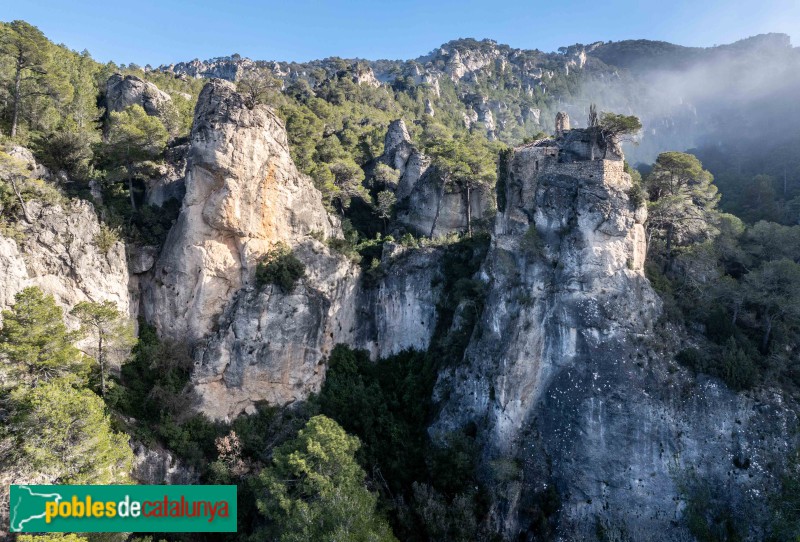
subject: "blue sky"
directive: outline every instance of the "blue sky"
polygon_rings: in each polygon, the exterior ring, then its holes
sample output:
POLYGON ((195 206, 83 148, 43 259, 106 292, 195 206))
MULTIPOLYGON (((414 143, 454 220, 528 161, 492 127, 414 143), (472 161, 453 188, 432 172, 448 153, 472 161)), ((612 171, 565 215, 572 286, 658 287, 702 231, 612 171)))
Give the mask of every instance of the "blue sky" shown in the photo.
POLYGON ((107 0, 0 0, 0 20, 24 19, 40 28, 49 38, 77 50, 88 49, 97 60, 154 65, 238 53, 255 59, 304 61, 329 56, 402 59, 417 57, 452 39, 462 37, 489 38, 517 47, 552 51, 566 44, 638 38, 664 40, 685 45, 708 46, 771 31, 789 33, 795 46, 800 42, 800 0, 591 0, 517 0, 501 1, 369 0, 337 1, 301 0, 273 1, 217 0, 176 1, 164 0, 111 1, 107 0))

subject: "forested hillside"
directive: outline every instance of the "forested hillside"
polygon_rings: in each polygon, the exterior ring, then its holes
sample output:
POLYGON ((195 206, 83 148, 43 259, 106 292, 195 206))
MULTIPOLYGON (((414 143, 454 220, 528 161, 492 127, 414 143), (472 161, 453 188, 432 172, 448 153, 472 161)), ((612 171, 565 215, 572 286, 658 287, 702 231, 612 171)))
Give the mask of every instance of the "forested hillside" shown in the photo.
MULTIPOLYGON (((0 483, 232 483, 239 486, 238 534, 22 536, 18 540, 555 540, 570 529, 579 503, 598 540, 637 539, 618 518, 553 473, 560 458, 525 452, 547 429, 538 410, 513 427, 513 453, 501 455, 488 432, 490 411, 500 419, 526 399, 505 396, 518 376, 500 359, 479 359, 494 334, 513 330, 515 339, 545 331, 534 317, 578 295, 613 296, 584 321, 576 319, 518 352, 522 367, 536 365, 523 356, 545 344, 578 360, 590 343, 643 307, 618 307, 614 296, 656 290, 652 321, 631 323, 620 354, 659 400, 692 418, 707 394, 719 399, 727 423, 744 411, 770 412, 761 442, 781 442, 785 449, 756 453, 755 413, 737 443, 740 454, 722 461, 731 472, 764 480, 762 493, 729 490, 675 459, 676 495, 660 487, 651 492, 682 503, 673 521, 675 532, 704 540, 788 540, 800 535, 795 427, 800 379, 800 122, 794 122, 798 53, 779 37, 755 38, 720 48, 698 49, 647 41, 568 46, 556 53, 520 50, 490 41, 458 40, 410 61, 328 59, 302 64, 229 57, 153 68, 100 62, 53 42, 24 20, 0 25, 0 270, 24 287, 0 291, 0 483), (270 241, 252 269, 234 262, 236 279, 202 342, 169 335, 153 316, 154 292, 166 284, 171 262, 162 252, 191 226, 183 199, 212 169, 204 146, 227 126, 246 134, 241 149, 281 148, 284 128, 291 161, 269 155, 253 182, 297 184, 294 167, 310 186, 289 202, 318 201, 329 231, 303 231, 270 241), (206 416, 221 390, 247 388, 236 380, 270 356, 256 346, 227 349, 225 341, 274 330, 321 346, 313 355, 308 397, 279 404, 245 397, 233 415, 206 416), (734 116, 735 100, 710 107, 718 87, 688 97, 680 107, 654 110, 658 82, 714 64, 726 75, 752 73, 758 93, 734 116), (65 295, 60 273, 30 256, 38 251, 74 270, 83 251, 129 278, 125 306, 104 295, 65 295), (361 338, 393 325, 408 325, 415 342, 361 338), (474 419, 451 417, 460 393, 488 409, 474 419), (201 380, 214 346, 227 353, 225 373, 201 380), (766 59, 792 75, 771 87, 755 67, 766 59), (148 461, 168 454, 170 477, 148 478, 148 461), (497 329, 496 315, 534 315, 512 330, 497 329), (80 211, 91 216, 91 237, 76 251, 80 211), (319 334, 328 313, 354 299, 355 308, 319 334), (382 320, 369 312, 398 300, 398 309, 382 320), (554 123, 561 110, 572 113, 572 126, 554 123), (593 231, 583 221, 596 214, 603 217, 593 231), (235 84, 205 87, 217 75, 235 84), (352 339, 327 349, 335 334, 352 339)), ((282 235, 280 213, 294 229, 317 208, 281 209, 257 200, 257 225, 282 235)), ((233 238, 250 199, 222 206, 222 218, 203 226, 233 238)), ((686 457, 705 456, 695 419, 681 420, 693 443, 686 457)), ((259 337, 267 353, 272 339, 292 353, 296 344, 279 336, 259 337)), ((639 381, 613 373, 608 385, 623 388, 639 381)), ((217 260, 210 280, 228 273, 217 260)), ((0 503, 0 519, 8 512, 7 492, 0 503)), ((247 197, 262 185, 238 186, 247 197)), ((272 375, 261 383, 286 385, 272 375)))

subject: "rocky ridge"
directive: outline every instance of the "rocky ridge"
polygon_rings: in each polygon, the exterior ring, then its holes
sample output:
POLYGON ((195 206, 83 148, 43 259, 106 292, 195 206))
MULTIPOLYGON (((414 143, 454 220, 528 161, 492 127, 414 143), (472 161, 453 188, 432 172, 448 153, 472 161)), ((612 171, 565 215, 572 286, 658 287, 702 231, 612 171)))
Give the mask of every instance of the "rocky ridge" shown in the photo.
POLYGON ((308 178, 299 174, 291 161, 285 131, 280 120, 266 105, 248 109, 232 84, 221 80, 214 80, 204 88, 197 105, 188 154, 185 183, 186 193, 178 220, 170 232, 145 293, 147 297, 146 314, 164 336, 194 342, 209 333, 228 300, 240 287, 252 284, 258 259, 278 242, 293 243, 313 232, 328 237, 338 235, 338 225, 324 212, 319 193, 308 178))
MULTIPOLYGON (((532 535, 536 499, 552 485, 562 497, 556 524, 563 539, 596 539, 599 525, 611 536, 679 541, 689 537, 682 519, 687 505, 686 484, 694 480, 726 489, 730 509, 739 514, 765 506, 760 492, 777 488, 774 465, 783 463, 795 444, 787 430, 798 422, 781 393, 769 389, 738 395, 711 378, 693 378, 671 360, 679 337, 653 339, 661 304, 644 276, 646 209, 633 204, 622 151, 616 143, 604 147, 592 131, 571 127, 567 114, 558 114, 555 136, 515 148, 502 166, 490 250, 477 277, 486 285, 485 308, 460 364, 441 372, 435 394, 440 411, 429 432, 437 441, 470 426, 479 428, 482 476, 493 492, 491 515, 499 532, 509 539, 532 535), (499 460, 515 465, 515 476, 498 479, 495 467, 499 460)), ((132 317, 142 313, 163 336, 193 345, 196 409, 214 419, 230 420, 261 402, 287 406, 319 390, 325 378, 326 357, 337 342, 368 350, 375 360, 409 349, 427 350, 436 328, 444 250, 384 243, 379 275, 367 277, 360 266, 330 248, 323 240, 342 236, 339 222, 328 214, 312 181, 298 172, 290 157, 285 126, 268 106, 247 107, 231 82, 214 79, 200 93, 189 144, 172 150, 171 169, 147 188, 153 203, 182 198, 182 210, 160 254, 154 247, 97 246, 101 227, 90 202, 29 203, 33 222, 18 222, 16 235, 0 237, 0 307, 10 306, 17 291, 37 284, 67 309, 84 300, 110 300, 132 317), (289 244, 307 271, 292 292, 254 282, 257 262, 279 242, 289 244)), ((442 191, 429 159, 414 146, 402 119, 390 124, 379 161, 398 170, 399 224, 434 238, 465 229, 463 196, 442 191)), ((137 447, 137 477, 156 482, 195 479, 167 451, 137 447)), ((490 47, 480 55, 440 51, 448 77, 465 79, 485 68, 498 49, 490 47)), ((472 213, 486 217, 492 194, 479 193, 472 213)), ((573 56, 575 70, 589 64, 584 48, 573 56)), ((476 119, 492 111, 479 100, 471 103, 476 119)))
POLYGON ((395 191, 398 203, 397 222, 418 235, 434 238, 468 230, 466 206, 470 204, 473 220, 479 220, 489 215, 493 209, 493 195, 489 189, 479 188, 472 191, 468 202, 461 192, 451 190, 444 186, 435 169, 431 167, 431 160, 414 146, 409 135, 404 121, 400 119, 391 123, 388 128, 384 144, 384 152, 379 161, 397 170, 400 174, 395 191))
MULTIPOLYGON (((570 45, 552 53, 514 48, 489 40, 462 39, 448 42, 428 54, 408 61, 351 59, 345 61, 355 82, 372 86, 416 86, 429 101, 426 114, 437 114, 435 100, 441 97, 443 85, 456 94, 466 127, 483 122, 487 136, 516 144, 540 131, 553 132, 552 116, 559 110, 566 110, 575 119, 586 119, 589 103, 596 103, 600 110, 639 114, 645 127, 640 137, 640 145, 627 147, 630 161, 653 160, 661 150, 693 148, 708 138, 719 138, 718 130, 725 130, 724 117, 743 113, 748 117, 747 103, 761 109, 760 96, 774 94, 774 79, 794 90, 800 57, 786 34, 764 34, 719 47, 695 48, 647 40, 632 40, 570 45), (747 89, 731 90, 731 81, 747 80, 747 89)), ((301 78, 314 88, 341 71, 341 59, 329 59, 302 63, 253 61, 236 55, 204 62, 196 61, 158 68, 181 76, 237 78, 251 69, 266 69, 288 84, 301 78)))
POLYGON ((794 444, 782 429, 797 419, 771 392, 753 398, 733 393, 718 382, 695 379, 672 364, 668 340, 653 338, 661 303, 644 276, 646 208, 635 206, 628 197, 632 179, 624 171, 621 153, 599 153, 588 130, 571 129, 554 139, 545 139, 516 149, 507 162, 500 208, 494 228, 491 247, 480 274, 488 289, 485 310, 460 365, 440 375, 436 393, 444 407, 430 430, 437 439, 476 423, 483 448, 484 477, 496 490, 492 514, 507 540, 534 535, 536 498, 554 484, 562 498, 557 530, 563 540, 595 540, 600 529, 612 537, 684 541, 689 535, 682 521, 689 486, 700 479, 711 487, 725 487, 731 508, 743 517, 754 507, 765 505, 754 496, 760 487, 776 487, 769 465, 780 464, 794 444), (511 479, 496 476, 496 462, 511 461, 519 467, 511 479))

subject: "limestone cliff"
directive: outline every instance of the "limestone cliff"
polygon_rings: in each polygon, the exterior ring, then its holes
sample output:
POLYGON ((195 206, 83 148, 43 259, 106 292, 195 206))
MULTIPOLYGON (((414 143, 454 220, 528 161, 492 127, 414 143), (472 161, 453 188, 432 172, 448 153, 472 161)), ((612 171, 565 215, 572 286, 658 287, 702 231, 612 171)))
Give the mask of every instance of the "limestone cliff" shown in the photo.
POLYGON ((157 88, 153 83, 147 82, 133 75, 124 76, 120 74, 114 74, 107 80, 105 92, 105 106, 108 112, 120 112, 133 105, 140 105, 149 116, 162 116, 165 111, 166 104, 171 101, 171 96, 157 88))
POLYGON ((357 266, 312 238, 295 246, 295 255, 306 265, 306 274, 291 293, 285 293, 275 284, 264 287, 245 286, 235 293, 213 333, 197 349, 192 380, 200 402, 199 409, 212 418, 232 418, 244 411, 250 412, 256 402, 265 401, 271 404, 282 405, 307 398, 310 393, 318 391, 325 376, 325 358, 336 343, 351 343, 355 325, 357 266))
POLYGON ((185 184, 186 193, 178 220, 170 232, 146 290, 146 315, 164 336, 194 342, 209 333, 228 302, 239 288, 251 284, 257 261, 274 244, 281 241, 294 243, 314 231, 326 237, 337 235, 338 227, 324 210, 319 193, 308 178, 298 173, 290 157, 284 127, 271 108, 261 105, 248 109, 232 83, 215 79, 203 89, 196 108, 187 160, 185 184))
POLYGON ((382 276, 373 284, 363 289, 358 300, 359 304, 357 332, 354 338, 354 346, 368 350, 373 358, 387 357, 408 349, 423 351, 429 347, 438 318, 437 307, 442 291, 441 281, 443 248, 407 248, 391 243, 385 243, 381 260, 382 276))
POLYGON ((645 208, 636 208, 627 197, 631 184, 620 155, 609 153, 612 159, 593 159, 592 135, 584 130, 566 130, 558 140, 542 140, 515 150, 509 160, 491 247, 480 275, 489 287, 484 313, 466 351, 462 365, 440 375, 436 394, 443 401, 441 413, 430 431, 438 438, 469 424, 477 424, 483 448, 484 475, 495 492, 492 514, 506 539, 524 539, 535 526, 536 496, 554 484, 562 498, 558 521, 559 540, 595 540, 601 530, 609 536, 643 540, 685 540, 689 536, 682 525, 685 494, 680 487, 692 478, 725 489, 735 510, 748 510, 759 487, 775 487, 766 465, 781 461, 790 445, 782 428, 797 421, 769 392, 753 398, 732 393, 718 382, 696 381, 675 365, 667 347, 671 339, 654 339, 652 326, 660 313, 660 303, 643 274, 645 208), (492 473, 497 460, 519 465, 518 476, 500 479, 492 473))
POLYGON ((219 322, 218 330, 197 348, 193 383, 200 400, 199 408, 212 418, 232 418, 244 411, 251 413, 254 403, 266 401, 271 404, 282 405, 305 399, 320 388, 325 376, 327 356, 336 344, 343 343, 368 350, 374 358, 389 356, 410 348, 424 350, 429 346, 437 320, 436 305, 441 288, 430 285, 440 272, 440 254, 438 249, 407 250, 393 245, 385 248, 381 264, 386 272, 373 284, 364 284, 359 268, 312 238, 295 246, 295 254, 306 265, 306 275, 291 293, 282 292, 279 287, 270 285, 265 288, 246 287, 237 292, 219 322))
POLYGON ((39 286, 46 294, 52 294, 59 305, 68 310, 81 301, 113 301, 121 312, 135 316, 137 308, 132 298, 124 243, 116 242, 106 250, 100 248, 96 242, 101 227, 92 205, 86 201, 74 200, 56 204, 46 204, 36 201, 28 202, 29 213, 33 219, 31 223, 21 220, 15 224, 16 235, 12 237, 0 236, 0 308, 5 308, 14 303, 14 295, 27 286, 39 286))
POLYGON ((427 249, 408 255, 397 246, 385 253, 382 263, 387 272, 372 285, 361 281, 361 268, 316 239, 341 236, 338 221, 326 213, 320 194, 307 177, 299 174, 289 154, 285 129, 271 109, 261 105, 249 110, 230 82, 215 80, 205 85, 196 108, 186 167, 185 192, 181 212, 151 272, 148 253, 144 248, 135 252, 136 269, 143 274, 143 312, 163 336, 192 343, 196 365, 192 378, 200 410, 215 419, 230 419, 261 401, 282 405, 306 398, 321 386, 325 373, 324 361, 335 344, 344 343, 366 348, 375 356, 386 356, 408 348, 427 349, 436 321, 436 294, 429 285, 439 266, 437 249, 427 249), (277 242, 288 243, 307 270, 292 292, 285 292, 275 285, 258 286, 253 282, 257 261, 277 242))
POLYGON ((441 179, 434 169, 427 166, 424 155, 412 154, 405 174, 401 177, 398 187, 397 221, 416 234, 432 238, 443 237, 451 233, 464 232, 468 229, 467 218, 467 205, 470 205, 472 220, 478 220, 491 214, 493 209, 490 189, 481 187, 471 191, 469 201, 461 191, 444 186, 441 179), (416 176, 419 170, 425 171, 422 175, 416 176))

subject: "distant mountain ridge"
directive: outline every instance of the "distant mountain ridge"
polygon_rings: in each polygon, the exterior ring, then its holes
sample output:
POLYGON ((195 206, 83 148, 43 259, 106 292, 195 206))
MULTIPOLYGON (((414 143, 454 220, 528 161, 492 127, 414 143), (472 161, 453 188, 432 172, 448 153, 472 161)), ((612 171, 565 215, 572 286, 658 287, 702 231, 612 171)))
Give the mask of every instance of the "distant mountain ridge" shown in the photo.
MULTIPOLYGON (((554 52, 520 49, 491 40, 459 39, 448 42, 426 54, 410 60, 374 60, 330 58, 302 63, 254 60, 239 55, 160 66, 158 70, 199 78, 216 77, 235 81, 251 70, 265 69, 288 84, 303 78, 314 88, 343 70, 348 71, 356 83, 391 87, 396 91, 423 94, 429 114, 435 115, 445 101, 450 114, 463 116, 466 128, 484 127, 488 136, 515 145, 537 130, 552 132, 555 112, 562 110, 569 112, 574 126, 584 126, 589 104, 595 102, 601 110, 612 110, 641 116, 644 126, 639 146, 627 149, 633 161, 651 161, 662 150, 685 150, 726 136, 733 128, 725 122, 735 114, 755 115, 736 124, 751 125, 772 114, 762 114, 751 102, 785 87, 800 88, 796 74, 800 72, 800 53, 786 34, 772 33, 750 37, 733 43, 704 48, 684 46, 646 39, 569 45, 554 52), (459 102, 440 100, 444 85, 450 89, 459 102)), ((782 103, 783 97, 774 97, 770 102, 782 103)))

